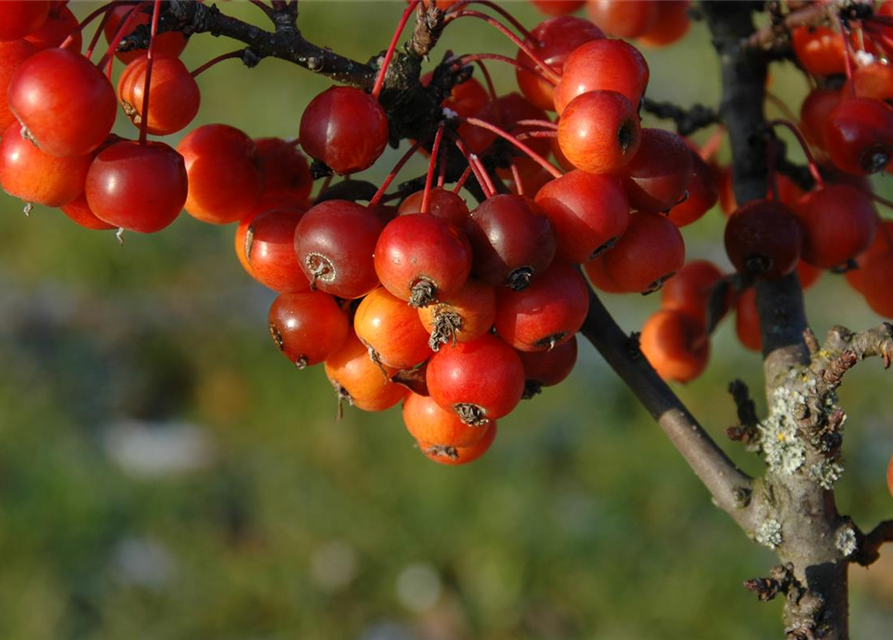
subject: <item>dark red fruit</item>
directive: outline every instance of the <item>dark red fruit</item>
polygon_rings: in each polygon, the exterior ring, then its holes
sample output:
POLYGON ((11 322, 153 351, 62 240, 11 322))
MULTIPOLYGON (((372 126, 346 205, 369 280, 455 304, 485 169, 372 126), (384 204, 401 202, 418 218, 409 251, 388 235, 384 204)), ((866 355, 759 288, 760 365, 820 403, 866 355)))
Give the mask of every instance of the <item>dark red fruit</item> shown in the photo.
POLYGON ((709 359, 710 343, 702 322, 680 312, 669 310, 661 310, 650 317, 643 327, 640 337, 640 347, 643 354, 662 379, 685 383, 698 377, 706 367, 709 359))
POLYGON ((355 203, 342 200, 330 200, 319 204, 307 211, 297 226, 295 234, 295 249, 300 266, 314 287, 341 298, 350 299, 360 298, 380 285, 374 268, 373 253, 379 235, 384 225, 380 218, 371 210, 355 203))
POLYGON ((612 91, 599 91, 583 93, 573 99, 564 110, 559 123, 558 139, 562 154, 577 168, 590 173, 610 173, 618 171, 627 165, 637 153, 641 138, 640 122, 635 106, 622 94, 612 91))
POLYGON ((650 47, 662 47, 677 42, 687 33, 691 21, 688 14, 691 4, 690 0, 660 0, 656 2, 657 10, 657 16, 653 27, 639 37, 638 42, 650 47))
MULTIPOLYGON (((432 188, 429 195, 428 211, 432 216, 463 229, 469 214, 469 210, 463 199, 457 194, 442 188, 432 188)), ((402 215, 417 213, 421 212, 421 208, 425 191, 418 191, 407 197, 399 206, 398 213, 402 215)))
POLYGON ((631 207, 641 212, 657 213, 670 210, 676 203, 684 199, 686 188, 692 175, 693 165, 692 153, 682 137, 672 131, 645 128, 641 130, 640 145, 635 155, 625 168, 623 182, 631 207))
POLYGON ((491 423, 476 427, 470 426, 462 422, 455 412, 444 409, 429 396, 422 396, 411 392, 404 401, 402 414, 405 426, 409 432, 416 440, 441 447, 452 447, 459 448, 470 447, 483 438, 491 427, 491 423))
POLYGON ((861 190, 848 185, 827 184, 805 195, 796 206, 795 212, 800 220, 804 235, 802 257, 807 263, 826 269, 845 264, 867 249, 874 239, 877 229, 877 213, 871 199, 861 190))
POLYGON ((562 78, 555 88, 553 95, 555 110, 562 115, 566 107, 574 98, 589 91, 600 90, 616 91, 624 95, 637 108, 642 97, 649 79, 649 68, 643 56, 636 48, 621 40, 601 39, 588 42, 577 48, 565 61, 562 78))
POLYGON ((893 156, 893 109, 884 103, 874 100, 862 98, 843 99, 830 113, 824 129, 824 138, 827 152, 836 166, 845 172, 857 175, 866 175, 883 170, 893 156))
POLYGON ((613 282, 627 292, 649 293, 658 290, 664 282, 683 266, 685 255, 685 246, 682 236, 677 227, 664 216, 657 214, 635 213, 630 216, 629 227, 614 248, 607 252, 604 257, 605 272, 613 282))
POLYGON ((287 141, 280 138, 259 138, 254 140, 254 155, 255 163, 261 173, 263 185, 261 197, 283 197, 294 203, 304 203, 310 195, 313 183, 306 158, 300 151, 296 142, 287 141))
POLYGON ((629 1, 607 0, 587 0, 587 11, 592 21, 609 34, 625 38, 635 38, 645 34, 653 28, 658 18, 658 6, 662 2, 658 0, 641 0, 629 1))
POLYGON ((62 212, 69 218, 77 224, 85 228, 93 230, 106 230, 115 229, 114 225, 109 224, 98 218, 90 208, 87 202, 85 193, 82 192, 76 199, 69 203, 60 207, 62 212))
POLYGON ((540 11, 545 14, 553 16, 562 16, 573 12, 584 6, 586 0, 531 0, 531 3, 540 11))
POLYGON ((47 154, 22 137, 21 125, 15 122, 5 132, 0 143, 0 184, 6 192, 27 202, 56 207, 67 204, 76 198, 84 191, 84 185, 91 160, 90 154, 62 158, 47 154))
POLYGON ((822 76, 845 73, 846 68, 843 35, 827 27, 817 26, 802 26, 793 30, 791 38, 795 54, 802 65, 808 72, 818 76, 822 76))
POLYGON ((795 269, 800 256, 803 240, 801 225, 793 211, 781 202, 768 200, 756 200, 748 203, 738 209, 728 220, 725 231, 725 249, 737 271, 768 280, 777 279, 791 272, 795 269))
POLYGON ((214 224, 225 224, 237 221, 249 213, 257 203, 261 195, 262 177, 254 161, 254 143, 245 133, 231 126, 222 124, 210 124, 194 129, 181 140, 177 150, 183 155, 189 178, 189 193, 186 205, 187 212, 197 219, 214 224))
POLYGON ((309 281, 301 269, 296 257, 294 247, 295 229, 303 214, 302 209, 281 206, 250 214, 240 222, 235 235, 235 250, 244 268, 255 280, 277 292, 295 292, 307 290, 309 286, 309 281))
POLYGON ((737 296, 736 305, 736 335, 744 347, 752 351, 762 351, 762 340, 758 309, 756 301, 756 289, 749 288, 737 296))
MULTIPOLYGON (((187 45, 187 38, 180 31, 168 31, 157 34, 154 45, 154 52, 159 55, 179 56, 187 45)), ((130 5, 119 5, 110 10, 108 18, 103 29, 104 36, 107 43, 111 43, 123 20, 127 18, 134 6, 130 5)), ((116 51, 115 56, 126 65, 147 52, 145 49, 134 49, 126 52, 116 51)), ((140 25, 150 25, 151 14, 141 12, 130 24, 128 31, 132 33, 140 25)))
POLYGON ((582 276, 570 264, 555 262, 523 291, 514 291, 502 287, 497 294, 497 307, 495 326, 498 334, 509 344, 520 351, 539 351, 550 350, 568 340, 579 330, 585 319, 589 306, 588 288, 582 276))
POLYGON ((880 315, 887 318, 893 318, 893 289, 890 284, 893 280, 893 249, 889 248, 887 250, 869 258, 862 267, 863 273, 861 280, 862 292, 866 301, 873 310, 880 315))
POLYGON ((15 115, 10 111, 6 97, 9 84, 18 69, 26 59, 39 50, 31 43, 21 39, 10 41, 0 41, 0 131, 4 131, 17 120, 15 115))
MULTIPOLYGON (((150 91, 151 98, 147 131, 154 135, 168 135, 183 129, 192 122, 200 107, 201 97, 199 88, 195 80, 181 60, 174 56, 156 55, 153 62, 150 91)), ((118 97, 122 104, 125 113, 137 127, 141 127, 148 58, 145 53, 130 63, 120 77, 118 85, 118 97)))
POLYGON ((81 53, 82 37, 80 31, 72 32, 78 25, 78 21, 69 8, 61 3, 57 3, 51 9, 46 19, 38 29, 28 34, 25 39, 39 49, 58 47, 72 34, 71 41, 65 48, 76 53, 81 53))
POLYGON ((557 257, 570 262, 582 263, 600 255, 612 247, 627 228, 629 221, 629 203, 620 181, 616 176, 592 174, 575 170, 548 183, 537 193, 535 201, 541 207, 552 224, 558 238, 557 257))
POLYGON ((182 156, 166 144, 159 142, 151 142, 141 145, 133 141, 120 141, 106 148, 93 160, 87 176, 85 189, 87 201, 91 210, 102 220, 119 228, 145 233, 156 232, 168 226, 180 213, 186 200, 188 188, 186 171, 182 156))
POLYGON ((486 200, 471 212, 466 229, 473 251, 473 272, 481 279, 494 285, 505 285, 519 291, 528 285, 530 281, 550 265, 555 255, 557 240, 551 224, 540 208, 530 199, 522 196, 498 195, 486 200))
MULTIPOLYGON (((661 293, 661 306, 665 309, 678 311, 690 316, 706 325, 709 300, 716 287, 723 278, 723 274, 715 264, 705 260, 694 260, 685 264, 673 278, 669 279, 663 287, 661 293)), ((725 315, 731 301, 727 296, 721 315, 725 315)))
POLYGON ((443 408, 456 412, 466 424, 481 425, 506 415, 511 412, 521 399, 524 387, 524 371, 520 358, 515 350, 496 336, 486 335, 477 340, 444 347, 430 359, 427 370, 427 382, 430 395, 443 408))
MULTIPOLYGON (((531 31, 531 37, 524 41, 533 51, 557 73, 561 74, 565 61, 571 53, 581 45, 592 40, 604 38, 602 31, 591 22, 581 18, 562 15, 543 21, 531 31)), ((542 79, 537 75, 519 68, 515 71, 519 88, 529 101, 538 108, 551 111, 555 109, 553 98, 554 85, 542 79)), ((518 50, 517 60, 520 64, 536 69, 536 65, 524 51, 518 50)))
POLYGON ((300 143, 308 154, 341 175, 358 172, 369 167, 378 159, 388 142, 389 130, 386 114, 376 99, 370 95, 358 89, 347 87, 331 87, 314 98, 305 110, 300 123, 300 143))
POLYGON ((567 378, 572 371, 577 359, 578 350, 576 336, 572 336, 570 339, 550 350, 533 352, 519 351, 525 374, 525 397, 531 397, 540 392, 542 387, 555 386, 567 378))
POLYGON ((402 300, 392 295, 384 288, 378 288, 367 295, 358 306, 354 319, 354 327, 357 337, 367 346, 374 361, 399 370, 409 369, 427 360, 433 354, 428 345, 429 335, 423 326, 416 310, 410 307, 402 300))
POLYGON ((28 130, 37 145, 45 152, 60 157, 77 156, 89 153, 101 145, 109 135, 117 113, 117 103, 114 90, 106 77, 88 60, 79 54, 64 49, 54 48, 38 52, 23 62, 9 83, 7 96, 10 109, 28 130))
POLYGON ((676 204, 670 209, 669 218, 677 227, 684 227, 700 219, 705 213, 716 205, 719 196, 716 177, 713 170, 701 157, 698 153, 692 151, 692 173, 685 190, 684 199, 676 204))
POLYGON ((800 116, 800 128, 810 144, 822 149, 826 148, 824 136, 825 125, 831 113, 842 100, 841 90, 817 87, 811 90, 801 105, 800 116))
POLYGON ((6 0, 2 5, 3 12, 0 18, 0 40, 8 41, 22 38, 39 29, 46 19, 53 3, 49 0, 6 0))
POLYGON ((583 264, 583 268, 592 285, 601 291, 607 293, 625 293, 625 290, 612 280, 605 270, 604 254, 583 264))
POLYGON ((324 293, 307 291, 295 293, 282 293, 274 300, 268 315, 270 335, 279 350, 300 369, 325 361, 341 347, 349 333, 348 319, 333 297, 324 293))

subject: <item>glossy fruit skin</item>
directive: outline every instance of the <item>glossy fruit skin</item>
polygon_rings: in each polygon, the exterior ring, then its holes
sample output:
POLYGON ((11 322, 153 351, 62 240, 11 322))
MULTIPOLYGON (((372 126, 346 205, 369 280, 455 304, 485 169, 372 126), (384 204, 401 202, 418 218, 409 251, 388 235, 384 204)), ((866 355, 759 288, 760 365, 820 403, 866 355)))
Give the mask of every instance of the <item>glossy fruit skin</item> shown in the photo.
POLYGON ((884 220, 879 223, 878 230, 872 243, 864 252, 855 258, 857 268, 849 270, 844 274, 851 287, 860 292, 862 291, 861 282, 864 272, 864 266, 872 257, 882 254, 890 250, 893 243, 893 221, 889 220, 884 220))
POLYGON ((532 383, 541 387, 555 386, 567 378, 572 371, 576 363, 578 350, 576 336, 571 336, 571 338, 551 350, 543 351, 519 351, 525 373, 526 385, 529 391, 532 383))
POLYGON ((523 291, 514 291, 502 287, 497 293, 497 308, 495 324, 498 335, 518 351, 542 351, 549 350, 571 338, 582 326, 589 309, 589 295, 585 280, 571 265, 563 262, 555 262, 523 291))
POLYGON ((273 290, 281 293, 305 291, 309 289, 309 281, 299 266, 294 250, 294 240, 295 230, 304 212, 300 208, 280 206, 250 214, 240 222, 235 235, 235 250, 243 267, 256 281, 273 290))
POLYGON ((670 210, 675 204, 683 199, 693 170, 693 162, 692 153, 682 137, 673 132, 661 129, 646 128, 641 130, 639 150, 624 169, 623 182, 631 207, 641 212, 658 213, 670 210))
POLYGON ((376 273, 383 286, 393 295, 415 307, 425 306, 440 296, 455 292, 464 284, 471 270, 472 260, 471 247, 463 232, 457 228, 429 214, 418 213, 399 216, 385 226, 380 235, 374 250, 374 264, 376 273), (421 295, 414 288, 423 280, 432 289, 421 295))
POLYGON ((0 143, 0 184, 6 192, 24 201, 54 207, 67 204, 79 196, 83 191, 87 174, 91 161, 90 155, 60 158, 47 154, 22 137, 20 124, 14 122, 5 132, 0 143))
POLYGON ((749 350, 759 352, 762 348, 762 340, 758 309, 756 302, 756 289, 748 288, 738 296, 736 303, 736 335, 743 346, 749 350))
POLYGON ((4 131, 17 120, 15 115, 10 111, 6 97, 9 83, 17 70, 26 59, 39 50, 31 43, 21 39, 10 41, 0 41, 0 131, 4 131))
POLYGON ((669 219, 678 227, 684 227, 698 220, 708 211, 716 205, 719 197, 716 177, 713 169, 696 152, 692 152, 692 173, 684 192, 688 194, 683 201, 676 204, 669 210, 669 219))
MULTIPOLYGON (((543 21, 531 31, 532 38, 525 39, 525 43, 547 64, 560 74, 569 55, 582 44, 589 41, 604 38, 603 32, 590 21, 572 16, 562 15, 543 21)), ((532 104, 541 109, 550 111, 555 109, 553 97, 554 86, 530 72, 516 68, 516 80, 521 91, 532 104)), ((535 64, 527 54, 519 49, 516 60, 524 66, 536 68, 535 64)))
POLYGON ((780 202, 767 200, 755 200, 744 205, 729 217, 725 231, 725 243, 726 251, 732 263, 739 272, 751 274, 765 280, 777 279, 794 271, 800 257, 803 240, 803 234, 799 220, 790 208, 780 202))
POLYGON ((800 127, 802 132, 810 144, 824 150, 826 146, 824 135, 825 125, 831 113, 842 100, 842 91, 817 87, 812 89, 802 103, 800 113, 801 122, 800 127))
POLYGON ((619 171, 631 161, 638 151, 641 139, 641 128, 638 115, 632 103, 622 94, 612 91, 591 91, 575 97, 563 111, 558 130, 558 139, 561 150, 565 157, 577 168, 590 173, 611 173, 619 171))
POLYGON ((471 446, 458 448, 448 447, 441 447, 423 442, 418 442, 419 448, 425 456, 437 463, 449 466, 459 466, 475 461, 487 452, 495 439, 497 432, 497 424, 495 420, 491 420, 488 424, 489 428, 482 438, 471 446))
POLYGON ((651 316, 643 327, 640 337, 640 347, 643 354, 662 379, 685 383, 697 378, 704 370, 709 360, 710 346, 703 324, 687 315, 672 310, 661 310, 651 316))
POLYGON ((254 161, 262 177, 262 197, 284 197, 295 203, 304 203, 310 195, 313 186, 313 182, 306 157, 301 153, 296 143, 277 138, 258 138, 254 141, 254 161))
MULTIPOLYGON (((469 210, 464 200, 458 195, 446 189, 436 187, 431 189, 429 196, 429 209, 427 213, 459 228, 463 228, 469 215, 469 210)), ((421 212, 424 191, 419 191, 412 194, 402 201, 398 209, 399 216, 421 212)))
POLYGON ((440 298, 438 302, 418 309, 419 318, 430 336, 429 344, 433 350, 438 351, 443 344, 448 344, 455 340, 461 342, 469 342, 475 340, 488 333, 493 325, 496 313, 496 293, 493 286, 472 277, 468 279, 460 289, 454 293, 440 298), (449 314, 450 318, 440 319, 445 314, 449 314))
POLYGON ((61 157, 84 155, 99 147, 109 135, 117 113, 117 103, 114 90, 105 76, 88 60, 79 54, 67 50, 55 48, 37 52, 24 61, 9 83, 7 96, 10 109, 30 132, 39 147, 47 153, 61 157))
POLYGON ((443 409, 429 396, 424 396, 413 393, 409 393, 403 403, 402 415, 405 426, 411 435, 418 441, 443 447, 452 447, 461 448, 471 446, 483 438, 491 427, 490 423, 475 427, 463 423, 454 412, 443 409))
POLYGON ((795 54, 800 62, 807 71, 814 75, 822 76, 845 73, 846 68, 843 37, 840 33, 829 28, 820 26, 816 27, 801 26, 793 30, 791 38, 795 54))
MULTIPOLYGON (((180 31, 169 31, 157 34, 154 47, 155 54, 162 55, 179 56, 185 48, 188 42, 187 38, 180 31)), ((127 18, 133 6, 129 5, 119 5, 110 10, 108 19, 103 29, 104 36, 107 43, 111 42, 123 20, 127 18)), ((135 49, 127 52, 116 51, 115 55, 117 59, 127 64, 145 54, 146 49, 135 49)), ((150 25, 150 14, 142 13, 131 24, 130 32, 142 25, 150 25)))
POLYGON ((588 0, 586 9, 590 19, 607 33, 624 38, 635 38, 645 34, 653 28, 658 17, 657 5, 661 2, 654 0, 619 1, 613 0, 588 0))
POLYGON ((313 99, 305 110, 300 123, 300 135, 301 145, 308 154, 326 165, 340 175, 358 172, 369 167, 378 159, 388 142, 389 128, 386 114, 376 99, 358 89, 335 86, 324 91, 313 99))
POLYGON ((862 98, 843 99, 830 113, 824 129, 824 138, 827 152, 835 165, 845 172, 856 175, 868 175, 883 169, 893 154, 893 109, 884 103, 874 100, 862 98))
POLYGON ((562 16, 573 12, 584 6, 586 0, 531 0, 531 3, 540 11, 545 14, 552 16, 562 16))
POLYGON ((626 293, 625 289, 621 287, 610 278, 606 271, 604 258, 606 257, 602 255, 587 262, 582 265, 585 273, 594 287, 605 293, 611 293, 615 294, 622 293, 626 293))
POLYGON ((638 38, 638 43, 651 47, 662 47, 674 43, 683 38, 688 31, 691 21, 688 15, 688 11, 691 5, 690 0, 660 0, 656 2, 657 10, 657 16, 653 27, 638 38))
POLYGON ((0 41, 8 41, 23 38, 40 28, 46 19, 53 3, 48 0, 9 0, 2 3, 3 11, 2 21, 0 21, 0 41))
MULTIPOLYGON (((151 98, 147 131, 153 135, 168 135, 183 129, 193 121, 200 107, 201 95, 197 83, 181 60, 176 57, 161 55, 154 58, 152 71, 150 92, 151 98)), ((125 111, 135 126, 140 127, 148 62, 147 53, 133 60, 121 74, 118 85, 118 97, 124 106, 125 111)))
MULTIPOLYGON (((661 305, 663 309, 678 311, 706 325, 709 300, 715 288, 723 278, 723 274, 717 266, 706 260, 694 260, 685 264, 673 278, 669 279, 663 287, 661 293, 661 305)), ((727 297, 722 312, 723 316, 728 310, 731 300, 727 297)))
POLYGON ((612 281, 627 292, 647 293, 659 289, 664 281, 683 266, 685 257, 685 246, 679 229, 662 215, 645 213, 635 213, 630 216, 630 225, 614 248, 607 252, 604 257, 605 271, 612 281))
POLYGON ((381 366, 374 363, 370 358, 367 349, 351 330, 340 348, 325 360, 325 373, 341 396, 343 392, 350 404, 364 411, 383 411, 399 403, 408 393, 407 389, 391 381, 390 376, 397 372, 393 369, 385 366, 383 372, 381 366))
MULTIPOLYGON (((39 28, 25 36, 25 40, 31 43, 38 49, 60 47, 67 38, 78 25, 78 20, 67 6, 57 4, 51 8, 47 18, 39 28)), ((80 53, 82 46, 82 34, 78 32, 72 35, 71 41, 65 48, 76 53, 80 53)))
POLYGON ((559 114, 563 113, 569 103, 579 95, 596 90, 616 91, 624 95, 637 108, 648 83, 650 73, 647 63, 642 55, 636 48, 621 40, 601 39, 587 42, 576 49, 565 61, 562 78, 553 93, 554 107, 559 114))
POLYGON ((629 202, 620 180, 614 176, 587 173, 579 170, 574 170, 542 187, 534 199, 549 219, 558 237, 557 256, 563 260, 579 264, 592 259, 610 248, 626 230, 629 222, 629 202))
POLYGON ((444 410, 457 411, 456 405, 474 405, 479 409, 483 420, 493 421, 510 413, 521 399, 524 387, 524 369, 517 352, 499 338, 492 335, 486 335, 472 342, 445 346, 430 359, 427 370, 427 382, 430 395, 444 410))
POLYGON ((300 369, 322 362, 339 350, 349 334, 349 326, 347 317, 332 296, 321 292, 301 292, 280 294, 271 305, 268 316, 269 330, 274 343, 283 354, 300 369))
POLYGON ((177 148, 183 156, 189 179, 189 193, 186 204, 186 211, 196 219, 215 224, 227 224, 237 221, 249 213, 259 200, 262 188, 262 177, 254 162, 254 143, 245 133, 231 126, 222 124, 209 124, 194 129, 181 140, 177 148))
POLYGON ((152 233, 163 229, 175 220, 185 204, 188 188, 186 171, 182 156, 166 144, 158 142, 148 142, 145 146, 133 141, 120 141, 106 148, 93 160, 87 175, 85 191, 88 205, 100 219, 119 228, 142 233, 152 233))
POLYGON ((85 193, 83 191, 79 196, 69 203, 60 207, 61 211, 69 218, 77 224, 85 228, 93 230, 110 230, 116 227, 103 221, 97 217, 89 207, 87 202, 85 193))
POLYGON ((863 191, 848 185, 827 184, 805 195, 798 203, 795 212, 800 220, 804 235, 802 259, 812 265, 827 269, 843 264, 859 255, 871 245, 877 231, 877 213, 871 200, 863 191))
POLYGON ((893 318, 893 289, 890 285, 893 280, 893 249, 888 248, 885 252, 872 256, 867 260, 862 268, 863 272, 861 279, 862 292, 866 301, 873 311, 886 318, 893 318))
POLYGON ((496 286, 506 285, 521 289, 551 264, 556 252, 557 238, 549 220, 534 201, 526 197, 501 194, 487 199, 471 212, 465 231, 473 249, 473 273, 482 280, 496 286))
POLYGON ((379 217, 367 208, 352 202, 341 200, 329 200, 316 205, 305 213, 295 230, 295 249, 299 264, 313 286, 338 297, 346 299, 360 298, 379 286, 379 281, 374 268, 373 254, 377 240, 384 225, 379 217), (314 276, 314 270, 322 272, 314 276))
POLYGON ((398 370, 409 369, 427 360, 433 354, 428 345, 429 335, 421 323, 417 311, 382 288, 378 288, 367 295, 358 306, 354 318, 354 326, 357 336, 366 346, 374 351, 374 355, 385 365, 398 370))

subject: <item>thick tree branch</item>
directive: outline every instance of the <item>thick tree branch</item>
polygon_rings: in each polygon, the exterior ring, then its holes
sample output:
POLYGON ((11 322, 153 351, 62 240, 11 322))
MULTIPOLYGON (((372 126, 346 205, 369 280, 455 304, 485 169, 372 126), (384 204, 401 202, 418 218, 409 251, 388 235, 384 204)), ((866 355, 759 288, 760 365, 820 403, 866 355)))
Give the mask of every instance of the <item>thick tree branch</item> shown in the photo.
POLYGON ((752 532, 754 525, 753 509, 748 506, 752 488, 751 478, 737 468, 722 450, 702 428, 664 381, 660 378, 641 353, 636 342, 621 330, 594 292, 590 288, 590 310, 581 331, 633 392, 645 408, 655 419, 712 495, 716 504, 730 515, 746 532, 752 532))

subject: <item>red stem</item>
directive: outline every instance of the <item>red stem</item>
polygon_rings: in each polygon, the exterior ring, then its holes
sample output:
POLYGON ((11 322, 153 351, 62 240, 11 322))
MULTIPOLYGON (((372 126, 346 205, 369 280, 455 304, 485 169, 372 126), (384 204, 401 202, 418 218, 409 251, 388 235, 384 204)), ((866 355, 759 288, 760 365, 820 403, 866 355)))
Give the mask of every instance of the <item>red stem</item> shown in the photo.
POLYGON ((428 213, 430 201, 430 194, 437 161, 440 150, 440 146, 444 131, 444 123, 442 120, 436 132, 432 148, 431 153, 424 191, 420 211, 422 213, 428 213))
MULTIPOLYGON (((111 11, 107 11, 98 25, 86 51, 84 55, 87 59, 90 59, 99 40, 111 15, 111 11)), ((69 41, 67 40, 59 47, 63 47, 69 41)), ((71 38, 70 34, 69 38, 71 38)))
POLYGON ((523 41, 501 23, 490 16, 480 12, 469 10, 464 10, 449 14, 448 21, 462 17, 472 17, 483 20, 501 32, 530 57, 533 62, 542 68, 544 74, 557 84, 561 78, 546 62, 523 41))
POLYGON ((421 143, 416 141, 410 148, 400 159, 391 171, 385 178, 378 190, 370 200, 368 205, 371 207, 377 205, 382 199, 387 189, 396 177, 398 173, 409 160, 421 147, 421 143))
POLYGON ((146 0, 134 6, 124 19, 120 23, 114 37, 111 41, 107 51, 97 64, 97 68, 101 69, 107 65, 106 73, 110 78, 115 53, 121 41, 129 32, 135 21, 143 9, 151 3, 146 0))
MULTIPOLYGON (((91 13, 74 28, 72 30, 63 42, 59 46, 59 48, 64 48, 71 43, 74 34, 84 31, 82 30, 99 15, 104 14, 107 16, 111 9, 112 9, 119 4, 131 4, 131 2, 122 2, 113 4, 109 3, 97 9, 91 13)), ((99 30, 101 31, 101 26, 99 30)))
POLYGON ((510 168, 511 170, 516 191, 518 196, 524 196, 524 190, 519 170, 516 163, 513 159, 510 163, 510 168))
POLYGON ((441 147, 441 154, 437 185, 438 188, 443 188, 445 183, 446 175, 447 164, 446 159, 446 147, 441 147))
POLYGON ((528 40, 536 40, 530 31, 527 30, 514 16, 501 6, 490 0, 464 0, 450 8, 454 11, 458 11, 465 8, 469 4, 480 4, 489 7, 498 13, 509 22, 528 40))
POLYGON ((464 185, 472 173, 472 168, 470 164, 464 171, 457 182, 453 190, 453 194, 458 194, 464 186, 464 185))
POLYGON ((489 198, 495 195, 496 191, 492 181, 478 158, 475 154, 470 153, 461 137, 457 135, 454 140, 457 147, 465 158, 472 170, 486 197, 489 198))
POLYGON ((404 28, 410 17, 420 3, 420 0, 413 0, 404 11, 386 53, 371 93, 372 97, 378 100, 381 90, 382 90, 389 65, 392 59, 404 28))
POLYGON ((805 139, 802 134, 793 123, 783 119, 775 119, 766 123, 771 127, 782 126, 790 130, 797 140, 803 150, 808 162, 809 170, 817 185, 824 186, 824 181, 813 156, 805 139))
POLYGON ((193 79, 211 67, 224 60, 236 58, 241 58, 245 50, 246 49, 240 49, 216 57, 201 65, 191 72, 193 79))
POLYGON ((508 141, 522 151, 548 171, 554 178, 560 178, 564 174, 555 167, 544 158, 511 134, 485 121, 472 117, 467 118, 459 118, 460 121, 466 122, 475 126, 489 130, 508 141))
POLYGON ((479 53, 475 54, 466 54, 455 60, 463 64, 483 60, 491 60, 503 62, 535 75, 540 79, 554 86, 557 84, 555 80, 545 75, 539 67, 532 67, 507 56, 493 53, 479 53))
POLYGON ((154 51, 157 38, 157 32, 161 9, 161 0, 154 0, 149 43, 147 54, 147 59, 146 76, 144 84, 143 97, 143 101, 141 113, 141 123, 139 141, 139 145, 145 145, 147 140, 151 86, 151 78, 154 62, 154 51))
POLYGON ((518 133, 515 137, 519 140, 522 140, 530 138, 553 138, 557 137, 557 131, 526 131, 518 133))

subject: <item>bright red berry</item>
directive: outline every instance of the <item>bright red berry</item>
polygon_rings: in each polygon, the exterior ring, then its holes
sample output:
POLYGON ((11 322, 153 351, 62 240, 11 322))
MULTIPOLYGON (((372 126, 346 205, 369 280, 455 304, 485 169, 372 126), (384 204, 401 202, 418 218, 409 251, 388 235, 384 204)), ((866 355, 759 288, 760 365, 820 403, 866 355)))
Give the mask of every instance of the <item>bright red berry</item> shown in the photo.
POLYGON ((646 213, 635 213, 630 216, 629 227, 612 250, 607 252, 604 257, 605 270, 610 279, 625 291, 629 292, 648 293, 658 290, 664 282, 682 267, 685 259, 685 246, 682 236, 677 227, 663 215, 646 213))
POLYGON ((305 291, 301 292, 280 294, 273 302, 268 314, 269 330, 274 343, 283 354, 300 369, 322 362, 338 351, 347 338, 349 331, 348 319, 333 297, 325 293, 305 291))
POLYGON ((604 91, 598 90, 582 94, 573 99, 564 110, 559 123, 558 140, 562 153, 575 167, 590 173, 610 173, 618 171, 627 165, 637 153, 642 138, 639 119, 635 106, 623 95, 614 91, 604 91))
MULTIPOLYGON (((577 96, 595 90, 615 91, 623 94, 637 109, 649 79, 649 68, 642 54, 633 46, 621 40, 605 39, 597 39, 586 43, 577 48, 565 61, 562 78, 553 93, 555 110, 561 115, 569 103, 577 96)), ((623 2, 619 4, 635 4, 623 2)))

